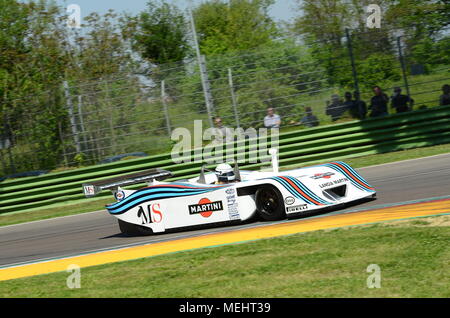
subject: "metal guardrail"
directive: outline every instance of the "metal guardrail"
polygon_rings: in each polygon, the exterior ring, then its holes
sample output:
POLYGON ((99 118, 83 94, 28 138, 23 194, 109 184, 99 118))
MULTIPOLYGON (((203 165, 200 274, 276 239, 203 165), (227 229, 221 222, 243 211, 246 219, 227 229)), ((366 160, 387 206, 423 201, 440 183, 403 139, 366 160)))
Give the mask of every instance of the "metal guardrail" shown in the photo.
MULTIPOLYGON (((450 106, 446 106, 393 115, 383 118, 378 118, 317 127, 306 130, 298 130, 282 133, 279 137, 280 162, 281 166, 308 164, 405 149, 445 143, 450 143, 450 106)), ((39 176, 5 181, 0 183, 0 213, 23 211, 56 203, 78 200, 86 200, 81 190, 82 183, 89 181, 94 181, 153 168, 160 168, 172 171, 175 176, 170 181, 197 176, 203 163, 201 160, 177 164, 173 163, 170 153, 94 166, 39 176)), ((242 169, 256 169, 269 165, 265 163, 247 164, 240 165, 242 169)), ((235 148, 234 153, 245 152, 247 157, 253 151, 247 145, 235 148)), ((191 152, 191 158, 195 159, 195 148, 191 152)))

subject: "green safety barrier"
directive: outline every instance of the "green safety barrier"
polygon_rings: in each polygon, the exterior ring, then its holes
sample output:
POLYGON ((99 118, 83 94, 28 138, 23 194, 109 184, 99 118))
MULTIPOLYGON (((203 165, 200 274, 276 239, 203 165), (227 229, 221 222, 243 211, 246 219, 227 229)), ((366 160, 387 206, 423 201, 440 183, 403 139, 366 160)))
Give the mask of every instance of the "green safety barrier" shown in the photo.
MULTIPOLYGON (((316 163, 411 148, 427 146, 450 142, 450 106, 445 106, 361 121, 354 121, 280 133, 278 146, 280 165, 285 166, 316 163)), ((205 163, 202 159, 203 149, 192 149, 184 158, 186 162, 175 164, 170 153, 82 168, 32 177, 7 180, 0 183, 0 213, 21 211, 74 200, 87 200, 82 193, 81 187, 83 183, 140 171, 145 169, 158 168, 169 170, 175 175, 170 181, 188 178, 198 175, 201 165, 205 163)), ((249 146, 253 143, 247 142, 236 142, 224 147, 231 146, 234 154, 245 154, 245 158, 256 155, 258 150, 249 146)), ((264 157, 258 156, 259 162, 239 164, 242 169, 259 169, 270 164, 267 161, 270 157, 267 153, 264 157), (266 159, 266 163, 260 160, 266 159)), ((258 142, 258 146, 269 148, 273 145, 270 139, 257 138, 249 141, 258 142)), ((216 151, 214 155, 226 155, 226 151, 216 151)), ((104 192, 101 196, 110 195, 104 192)), ((131 189, 140 187, 135 185, 131 189)))

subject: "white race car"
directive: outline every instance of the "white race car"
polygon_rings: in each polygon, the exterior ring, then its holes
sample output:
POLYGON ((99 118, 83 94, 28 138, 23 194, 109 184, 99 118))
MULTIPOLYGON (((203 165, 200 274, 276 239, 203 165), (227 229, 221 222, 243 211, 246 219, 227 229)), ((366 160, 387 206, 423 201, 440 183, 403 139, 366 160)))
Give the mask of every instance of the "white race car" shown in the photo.
POLYGON ((272 172, 242 171, 235 165, 233 171, 234 181, 226 184, 218 184, 218 175, 214 172, 205 172, 204 167, 198 177, 184 181, 166 182, 161 181, 173 175, 168 171, 155 169, 106 180, 83 184, 84 194, 90 198, 105 189, 111 190, 117 202, 106 206, 109 213, 118 219, 120 230, 127 235, 144 235, 163 232, 169 230, 208 226, 246 221, 257 215, 264 220, 272 221, 306 215, 319 211, 342 207, 347 204, 376 197, 376 192, 355 170, 343 162, 336 162, 279 172, 276 150, 271 150, 272 158, 272 172), (121 187, 138 183, 148 183, 147 187, 137 190, 126 190, 121 187))

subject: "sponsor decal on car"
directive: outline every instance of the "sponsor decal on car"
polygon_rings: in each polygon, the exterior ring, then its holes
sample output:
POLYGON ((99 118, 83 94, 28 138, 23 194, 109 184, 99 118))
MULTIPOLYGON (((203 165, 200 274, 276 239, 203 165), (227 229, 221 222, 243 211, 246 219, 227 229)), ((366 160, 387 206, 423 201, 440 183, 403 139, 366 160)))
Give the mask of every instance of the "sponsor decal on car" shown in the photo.
POLYGON ((326 188, 334 186, 340 184, 340 183, 349 182, 349 179, 344 177, 345 178, 338 179, 331 182, 324 183, 319 185, 320 188, 326 188))
POLYGON ((300 212, 308 209, 308 206, 305 204, 301 205, 300 205, 289 207, 287 207, 286 210, 287 213, 291 213, 300 212))
POLYGON ((199 214, 202 216, 206 218, 210 217, 213 213, 214 212, 223 210, 223 205, 222 201, 218 201, 212 202, 208 199, 204 198, 200 200, 198 204, 190 205, 188 207, 190 216, 191 215, 199 214))
POLYGON ((146 209, 144 209, 144 205, 140 206, 137 212, 137 216, 141 221, 142 225, 154 223, 161 223, 163 219, 163 215, 161 211, 161 205, 158 203, 151 203, 153 204, 148 204, 146 205, 146 209))
POLYGON ((326 179, 328 179, 336 173, 331 172, 327 172, 325 173, 319 173, 315 174, 309 178, 315 179, 315 180, 323 178, 326 179))
POLYGON ((235 220, 240 219, 240 215, 238 209, 238 205, 237 200, 236 191, 234 188, 230 188, 226 190, 225 189, 226 194, 228 211, 230 219, 231 220, 235 220))
POLYGON ((285 198, 285 202, 287 205, 291 205, 295 202, 295 198, 291 196, 285 198))
POLYGON ((125 195, 124 191, 120 190, 121 191, 117 191, 114 195, 116 200, 118 201, 122 201, 125 197, 125 195))

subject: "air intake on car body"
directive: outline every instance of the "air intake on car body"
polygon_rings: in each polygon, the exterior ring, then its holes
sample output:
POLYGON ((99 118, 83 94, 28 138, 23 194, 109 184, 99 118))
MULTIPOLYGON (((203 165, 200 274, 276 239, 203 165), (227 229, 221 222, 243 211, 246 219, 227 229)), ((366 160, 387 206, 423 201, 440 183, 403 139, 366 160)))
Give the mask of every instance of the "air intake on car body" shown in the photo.
POLYGON ((346 196, 347 185, 342 185, 340 186, 334 187, 323 191, 324 196, 329 199, 336 200, 340 199, 346 196))

